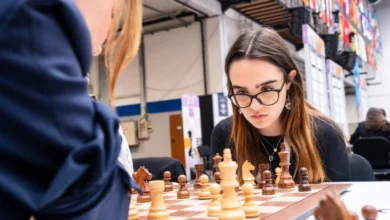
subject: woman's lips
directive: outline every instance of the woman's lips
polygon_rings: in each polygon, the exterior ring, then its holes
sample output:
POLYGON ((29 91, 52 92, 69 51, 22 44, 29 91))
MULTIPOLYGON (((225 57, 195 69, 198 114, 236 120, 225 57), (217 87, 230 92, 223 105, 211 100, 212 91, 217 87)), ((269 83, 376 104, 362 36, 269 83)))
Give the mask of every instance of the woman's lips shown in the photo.
POLYGON ((258 120, 263 119, 268 116, 265 114, 259 114, 257 115, 252 115, 251 118, 258 120))

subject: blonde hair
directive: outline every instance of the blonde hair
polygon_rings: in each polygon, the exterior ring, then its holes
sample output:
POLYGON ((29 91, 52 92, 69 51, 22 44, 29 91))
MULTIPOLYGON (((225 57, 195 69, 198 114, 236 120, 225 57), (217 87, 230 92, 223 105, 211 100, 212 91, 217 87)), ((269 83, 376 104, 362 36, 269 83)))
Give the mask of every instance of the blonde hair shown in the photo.
POLYGON ((104 50, 105 60, 109 75, 109 97, 111 106, 114 106, 114 90, 117 79, 120 73, 127 67, 137 54, 141 40, 142 22, 142 0, 115 0, 113 11, 113 16, 104 50))

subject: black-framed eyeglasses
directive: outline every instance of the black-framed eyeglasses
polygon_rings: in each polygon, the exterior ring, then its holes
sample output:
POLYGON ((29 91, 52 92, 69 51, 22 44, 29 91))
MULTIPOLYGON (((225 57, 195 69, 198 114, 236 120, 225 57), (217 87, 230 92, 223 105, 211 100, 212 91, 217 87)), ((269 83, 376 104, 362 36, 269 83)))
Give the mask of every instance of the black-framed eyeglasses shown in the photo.
POLYGON ((256 99, 260 104, 265 106, 269 106, 273 105, 277 103, 279 99, 279 95, 283 88, 286 81, 283 81, 283 83, 280 89, 273 89, 265 91, 260 92, 254 95, 244 94, 231 94, 227 97, 231 100, 233 104, 240 108, 246 108, 250 106, 252 102, 253 99, 256 99))

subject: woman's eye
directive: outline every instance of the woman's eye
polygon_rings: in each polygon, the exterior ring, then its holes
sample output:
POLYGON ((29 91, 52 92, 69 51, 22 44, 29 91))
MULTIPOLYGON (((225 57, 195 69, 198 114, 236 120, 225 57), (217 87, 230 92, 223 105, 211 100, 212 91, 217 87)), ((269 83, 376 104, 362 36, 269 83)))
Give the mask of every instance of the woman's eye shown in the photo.
POLYGON ((236 91, 235 94, 241 94, 239 95, 243 94, 246 94, 246 91, 242 90, 238 90, 240 91, 236 91))
POLYGON ((271 87, 264 87, 263 86, 262 91, 268 91, 275 90, 271 87))

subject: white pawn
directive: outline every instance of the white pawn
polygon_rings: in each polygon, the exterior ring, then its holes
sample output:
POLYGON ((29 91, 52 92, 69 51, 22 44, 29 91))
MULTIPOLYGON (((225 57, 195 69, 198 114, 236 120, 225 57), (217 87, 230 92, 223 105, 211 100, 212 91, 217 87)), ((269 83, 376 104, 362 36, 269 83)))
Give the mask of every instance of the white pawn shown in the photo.
POLYGON ((275 170, 276 177, 275 181, 275 185, 278 186, 278 182, 279 183, 282 170, 280 167, 276 167, 275 170))
POLYGON ((221 211, 221 203, 219 197, 220 199, 220 192, 221 188, 219 184, 215 183, 214 183, 210 185, 209 190, 211 194, 211 199, 212 199, 207 210, 207 215, 211 217, 217 217, 221 211))
POLYGON ((131 195, 131 198, 129 211, 128 216, 128 220, 135 220, 139 218, 138 211, 136 207, 136 199, 135 195, 131 195))
POLYGON ((243 205, 243 211, 245 212, 245 216, 248 218, 249 217, 254 217, 259 216, 259 207, 253 202, 254 192, 254 188, 253 184, 249 183, 244 183, 243 187, 242 185, 243 196, 245 199, 245 201, 243 205))
POLYGON ((211 199, 211 196, 208 185, 209 179, 207 175, 203 174, 202 174, 199 179, 201 184, 201 188, 202 187, 199 193, 199 199, 202 200, 206 200, 211 199))

